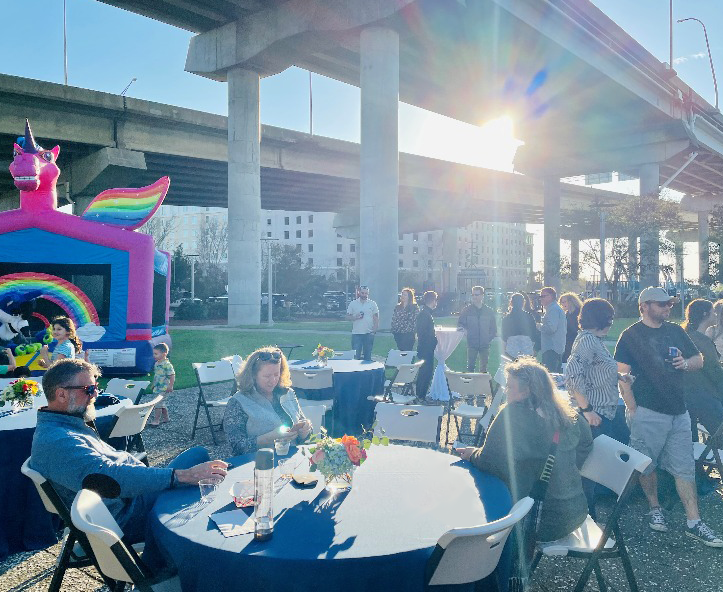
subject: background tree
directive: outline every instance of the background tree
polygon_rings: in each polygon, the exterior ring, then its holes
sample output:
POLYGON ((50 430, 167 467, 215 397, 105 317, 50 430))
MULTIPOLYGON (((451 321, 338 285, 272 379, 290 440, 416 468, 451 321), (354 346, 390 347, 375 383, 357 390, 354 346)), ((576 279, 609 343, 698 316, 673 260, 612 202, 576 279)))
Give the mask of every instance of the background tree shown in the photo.
POLYGON ((175 247, 169 244, 171 235, 175 228, 175 220, 172 218, 153 217, 138 229, 138 232, 150 235, 154 238, 155 245, 157 249, 170 250, 175 247))
POLYGON ((196 274, 195 288, 196 296, 204 300, 210 296, 220 296, 226 294, 228 281, 227 277, 228 229, 226 221, 220 221, 217 217, 212 217, 201 225, 196 234, 196 240, 198 247, 198 257, 196 267, 196 274))
POLYGON ((191 282, 191 266, 190 259, 186 257, 183 251, 183 247, 180 243, 174 250, 172 254, 171 265, 171 300, 174 301, 182 297, 186 292, 190 292, 191 282))

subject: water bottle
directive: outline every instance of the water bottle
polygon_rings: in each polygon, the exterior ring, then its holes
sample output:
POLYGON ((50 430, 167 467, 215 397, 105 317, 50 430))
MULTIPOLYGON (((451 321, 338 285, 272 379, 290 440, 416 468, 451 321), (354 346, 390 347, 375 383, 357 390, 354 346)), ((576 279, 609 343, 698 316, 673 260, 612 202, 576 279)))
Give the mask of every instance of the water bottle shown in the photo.
POLYGON ((274 495, 273 468, 274 453, 270 448, 261 449, 256 452, 254 478, 256 503, 254 513, 255 526, 254 531, 254 539, 260 541, 269 540, 273 534, 273 499, 274 495))

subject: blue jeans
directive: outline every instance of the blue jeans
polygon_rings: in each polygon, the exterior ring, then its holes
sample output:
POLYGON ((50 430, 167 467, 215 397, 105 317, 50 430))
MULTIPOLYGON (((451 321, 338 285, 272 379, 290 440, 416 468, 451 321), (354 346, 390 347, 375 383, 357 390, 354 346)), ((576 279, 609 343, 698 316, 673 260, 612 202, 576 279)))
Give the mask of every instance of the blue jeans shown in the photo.
POLYGON ((351 346, 355 351, 355 359, 360 360, 371 361, 372 352, 375 334, 373 333, 369 333, 365 334, 352 334, 351 346))

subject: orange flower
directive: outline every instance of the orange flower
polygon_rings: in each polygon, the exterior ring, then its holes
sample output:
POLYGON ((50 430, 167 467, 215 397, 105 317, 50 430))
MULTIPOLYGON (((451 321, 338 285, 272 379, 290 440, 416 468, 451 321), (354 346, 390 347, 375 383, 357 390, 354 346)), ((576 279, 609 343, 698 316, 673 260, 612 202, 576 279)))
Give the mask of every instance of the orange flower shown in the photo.
POLYGON ((357 438, 353 436, 345 435, 344 435, 341 440, 342 444, 346 447, 353 446, 359 446, 359 442, 357 438))
POLYGON ((347 454, 350 460, 353 464, 358 466, 362 458, 362 453, 360 449, 357 445, 351 445, 346 447, 347 454))

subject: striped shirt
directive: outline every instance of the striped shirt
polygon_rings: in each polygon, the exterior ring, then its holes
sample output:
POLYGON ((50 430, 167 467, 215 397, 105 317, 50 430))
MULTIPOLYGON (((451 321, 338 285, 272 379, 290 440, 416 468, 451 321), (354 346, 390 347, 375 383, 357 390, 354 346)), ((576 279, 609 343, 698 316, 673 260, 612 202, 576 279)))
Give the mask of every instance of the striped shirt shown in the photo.
POLYGON ((603 343, 602 339, 583 329, 578 335, 573 345, 564 374, 566 387, 571 394, 576 393, 584 395, 595 412, 602 416, 612 420, 615 416, 619 396, 617 363, 610 352, 603 343))

